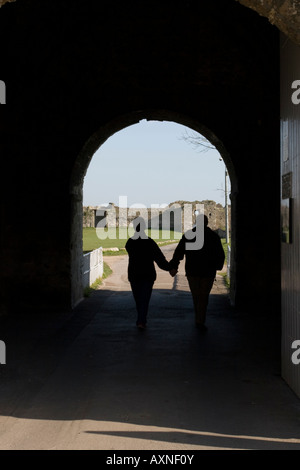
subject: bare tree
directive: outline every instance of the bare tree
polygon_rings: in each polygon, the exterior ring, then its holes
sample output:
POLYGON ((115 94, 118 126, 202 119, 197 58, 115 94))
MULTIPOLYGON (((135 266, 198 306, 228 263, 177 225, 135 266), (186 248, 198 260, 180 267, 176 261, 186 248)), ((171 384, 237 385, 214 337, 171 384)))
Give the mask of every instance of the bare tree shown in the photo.
MULTIPOLYGON (((210 150, 214 150, 217 148, 213 144, 200 134, 196 132, 185 129, 182 139, 192 146, 196 151, 201 152, 206 152, 210 150)), ((229 225, 228 216, 229 218, 228 211, 228 172, 225 164, 225 188, 224 192, 225 198, 225 222, 226 242, 228 245, 229 241, 229 225)), ((220 155, 219 160, 223 162, 223 159, 220 155)))
POLYGON ((206 151, 215 149, 215 146, 203 136, 195 131, 191 131, 186 129, 183 135, 182 136, 182 140, 186 141, 189 144, 194 148, 194 150, 201 152, 208 152, 206 151))

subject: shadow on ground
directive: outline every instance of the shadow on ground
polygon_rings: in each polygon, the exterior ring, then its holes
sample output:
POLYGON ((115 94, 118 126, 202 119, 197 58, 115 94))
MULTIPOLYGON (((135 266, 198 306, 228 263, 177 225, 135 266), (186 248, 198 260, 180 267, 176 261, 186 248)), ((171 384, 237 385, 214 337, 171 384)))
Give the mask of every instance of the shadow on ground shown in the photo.
MULTIPOLYGON (((157 289, 153 291, 147 331, 141 332, 135 328, 135 311, 131 291, 112 292, 102 289, 80 304, 73 314, 38 318, 20 317, 2 320, 2 336, 7 348, 7 364, 0 369, 1 415, 24 420, 80 422, 80 429, 71 443, 66 442, 66 447, 79 448, 85 447, 114 448, 121 442, 125 449, 139 448, 150 449, 163 443, 165 448, 296 449, 300 449, 299 428, 300 411, 299 400, 280 377, 280 326, 277 319, 261 316, 257 318, 232 309, 224 292, 211 294, 207 321, 208 331, 202 334, 194 327, 191 297, 187 291, 157 289)), ((48 448, 47 438, 43 437, 40 448, 48 448)), ((51 445, 56 448, 64 445, 52 439, 51 445)))

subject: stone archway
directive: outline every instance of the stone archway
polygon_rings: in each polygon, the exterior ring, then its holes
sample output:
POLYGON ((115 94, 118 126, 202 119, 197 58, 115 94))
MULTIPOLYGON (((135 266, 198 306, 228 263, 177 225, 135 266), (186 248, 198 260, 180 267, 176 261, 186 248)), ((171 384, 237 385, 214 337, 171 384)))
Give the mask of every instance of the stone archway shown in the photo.
POLYGON ((73 267, 78 247, 74 215, 82 201, 80 180, 96 148, 117 130, 138 120, 143 110, 168 110, 162 116, 149 115, 149 119, 169 119, 180 122, 185 118, 187 126, 200 131, 197 123, 202 123, 215 134, 226 149, 234 166, 239 188, 232 202, 238 214, 236 230, 236 290, 240 304, 248 304, 249 286, 252 300, 260 299, 269 305, 269 297, 278 306, 280 257, 278 240, 267 241, 261 236, 260 227, 276 233, 278 215, 279 177, 279 34, 266 20, 234 0, 186 1, 183 8, 180 2, 151 2, 145 6, 143 2, 117 2, 117 9, 110 3, 100 3, 94 0, 73 3, 48 0, 42 3, 35 0, 17 1, 0 8, 1 40, 8 43, 2 62, 7 75, 0 78, 7 82, 7 106, 0 110, 5 113, 0 129, 0 141, 3 169, 1 212, 6 223, 3 229, 1 257, 2 264, 10 268, 0 275, 4 310, 19 310, 19 301, 14 294, 13 283, 19 283, 21 302, 29 309, 61 309, 76 304, 77 296, 71 300, 72 288, 79 280, 73 267), (28 210, 21 210, 17 219, 11 209, 21 204, 28 210), (255 221, 259 229, 252 232, 248 220, 255 221), (266 280, 264 270, 266 265, 270 274, 266 280), (85 151, 87 156, 81 159, 76 156, 85 151), (39 226, 45 228, 41 238, 39 226), (20 81, 20 70, 26 71, 20 81), (53 35, 53 24, 58 34, 53 35))
POLYGON ((236 215, 235 208, 235 198, 238 191, 238 185, 234 165, 229 154, 223 144, 213 132, 202 124, 185 115, 166 110, 146 110, 144 111, 134 112, 128 115, 121 116, 112 121, 98 130, 86 143, 78 156, 73 169, 70 186, 71 202, 71 263, 72 267, 71 274, 72 278, 71 282, 72 288, 72 307, 82 300, 82 199, 83 181, 90 162, 94 154, 103 143, 117 132, 144 119, 159 121, 172 121, 185 126, 197 132, 207 138, 216 148, 226 164, 231 183, 231 243, 232 247, 231 256, 231 292, 230 296, 233 304, 235 296, 235 219, 236 215))
MULTIPOLYGON (((270 23, 275 25, 278 29, 289 37, 293 41, 298 44, 300 44, 300 4, 299 0, 247 0, 234 0, 255 11, 259 14, 269 19, 270 23)), ((17 0, 0 0, 0 7, 7 3, 15 2, 17 0)))
POLYGON ((300 4, 299 0, 294 1, 292 0, 242 0, 235 0, 243 5, 255 11, 266 18, 282 32, 294 42, 300 45, 300 4))

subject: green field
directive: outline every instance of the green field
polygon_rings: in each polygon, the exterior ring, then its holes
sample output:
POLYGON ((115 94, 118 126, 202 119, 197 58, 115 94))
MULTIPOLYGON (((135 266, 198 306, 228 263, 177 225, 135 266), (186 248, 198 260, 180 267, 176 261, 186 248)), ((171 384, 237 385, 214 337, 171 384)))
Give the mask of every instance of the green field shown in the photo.
MULTIPOLYGON (((128 233, 128 229, 124 228, 125 229, 96 229, 91 227, 83 228, 83 249, 84 253, 94 250, 100 247, 107 248, 111 248, 115 247, 120 249, 118 250, 124 250, 126 242, 129 237, 133 235, 133 231, 128 233), (102 237, 100 239, 98 235, 102 237)), ((168 242, 169 240, 173 241, 178 242, 182 235, 178 232, 158 230, 150 230, 145 232, 157 242, 168 242)))
POLYGON ((225 254, 225 264, 227 264, 228 252, 228 246, 230 246, 230 240, 228 244, 226 243, 226 239, 224 238, 225 239, 221 239, 222 244, 225 254))
MULTIPOLYGON (((127 240, 133 233, 128 234, 128 230, 124 228, 125 229, 116 229, 116 232, 112 229, 108 232, 105 231, 105 229, 101 229, 102 233, 101 237, 107 236, 103 239, 98 238, 95 228, 88 227, 83 229, 83 249, 84 253, 91 251, 100 247, 101 245, 104 249, 114 247, 119 248, 120 251, 125 250, 125 245, 127 240)), ((170 240, 176 243, 178 242, 182 235, 178 232, 170 232, 170 236, 168 238, 169 232, 165 231, 157 230, 149 231, 149 236, 157 242, 166 243, 170 240)), ((227 263, 227 245, 225 239, 221 239, 224 250, 227 263)), ((120 252, 106 252, 106 254, 120 254, 120 252)))

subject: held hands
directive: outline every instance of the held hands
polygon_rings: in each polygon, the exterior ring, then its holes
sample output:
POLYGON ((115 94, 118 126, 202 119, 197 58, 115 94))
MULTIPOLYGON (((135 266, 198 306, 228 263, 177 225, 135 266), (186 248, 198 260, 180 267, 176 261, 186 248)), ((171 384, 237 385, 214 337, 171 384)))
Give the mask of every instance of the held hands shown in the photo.
POLYGON ((174 268, 169 271, 169 272, 172 277, 175 277, 176 273, 177 275, 178 270, 174 268))

